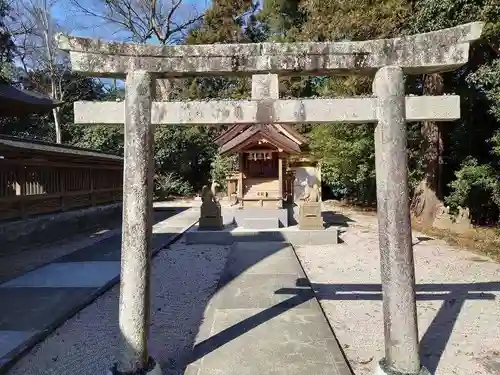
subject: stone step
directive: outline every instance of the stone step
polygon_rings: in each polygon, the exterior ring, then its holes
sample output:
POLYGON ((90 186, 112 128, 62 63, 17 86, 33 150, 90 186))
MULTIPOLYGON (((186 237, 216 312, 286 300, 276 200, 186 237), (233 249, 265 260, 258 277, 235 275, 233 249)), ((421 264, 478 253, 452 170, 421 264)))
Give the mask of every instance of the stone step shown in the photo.
POLYGON ((248 229, 266 229, 279 228, 279 219, 276 217, 254 218, 250 218, 248 217, 243 219, 243 228, 248 229))

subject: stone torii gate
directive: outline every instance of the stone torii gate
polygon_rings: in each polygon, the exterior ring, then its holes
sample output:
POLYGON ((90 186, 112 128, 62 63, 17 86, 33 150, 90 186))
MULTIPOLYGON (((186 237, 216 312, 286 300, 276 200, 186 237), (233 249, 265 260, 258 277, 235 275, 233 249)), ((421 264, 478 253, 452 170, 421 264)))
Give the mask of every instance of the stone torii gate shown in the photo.
POLYGON ((404 74, 422 74, 454 70, 468 62, 470 42, 480 38, 484 24, 472 23, 452 28, 400 38, 357 42, 227 44, 205 45, 159 46, 112 43, 89 39, 59 36, 59 48, 70 52, 72 70, 96 76, 126 78, 126 103, 106 102, 75 102, 75 123, 125 124, 125 153, 122 256, 119 323, 121 331, 121 358, 114 374, 155 373, 153 362, 147 355, 147 335, 149 327, 149 285, 152 201, 154 125, 169 124, 195 125, 245 124, 302 123, 314 124, 338 122, 357 123, 375 122, 376 178, 385 336, 385 358, 379 361, 376 374, 426 374, 419 361, 415 292, 415 283, 408 190, 406 122, 427 120, 452 121, 460 117, 459 96, 404 97, 404 74), (189 76, 269 74, 266 79, 254 79, 263 86, 252 89, 262 93, 274 92, 279 75, 302 75, 365 74, 375 75, 373 86, 374 97, 368 98, 278 100, 275 95, 259 95, 257 99, 245 101, 175 102, 153 102, 155 79, 189 76))

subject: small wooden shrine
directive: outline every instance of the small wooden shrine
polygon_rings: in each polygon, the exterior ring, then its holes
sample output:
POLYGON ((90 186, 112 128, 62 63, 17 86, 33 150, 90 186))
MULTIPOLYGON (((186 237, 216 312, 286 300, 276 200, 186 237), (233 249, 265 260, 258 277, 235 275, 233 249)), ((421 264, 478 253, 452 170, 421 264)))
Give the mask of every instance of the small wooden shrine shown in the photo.
POLYGON ((301 147, 307 143, 307 139, 289 125, 237 125, 232 126, 215 140, 221 154, 239 154, 239 169, 236 174, 228 178, 228 196, 243 207, 283 208, 283 202, 292 201, 294 194, 293 189, 295 176, 289 168, 289 161, 292 156, 299 156, 301 152, 301 147))

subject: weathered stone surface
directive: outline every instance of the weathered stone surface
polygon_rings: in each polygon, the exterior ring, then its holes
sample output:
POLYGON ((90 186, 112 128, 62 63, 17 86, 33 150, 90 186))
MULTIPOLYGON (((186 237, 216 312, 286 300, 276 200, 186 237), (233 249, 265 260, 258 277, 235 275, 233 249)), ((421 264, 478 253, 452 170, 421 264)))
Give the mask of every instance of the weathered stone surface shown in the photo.
POLYGON ((253 218, 253 219, 265 217, 268 218, 277 219, 281 227, 289 227, 288 214, 288 210, 286 209, 267 208, 257 207, 244 207, 244 209, 223 209, 224 222, 228 222, 236 224, 238 226, 244 226, 244 220, 247 218, 253 218))
POLYGON ((171 84, 169 80, 167 79, 156 79, 155 82, 155 91, 153 96, 155 101, 160 102, 165 102, 169 100, 172 89, 171 88, 171 84))
POLYGON ((279 82, 278 75, 274 74, 264 74, 260 75, 255 73, 252 77, 252 91, 251 96, 253 100, 260 99, 279 99, 279 82))
POLYGON ((180 46, 154 46, 104 42, 99 40, 72 37, 58 36, 59 48, 69 51, 73 70, 104 76, 122 76, 129 71, 144 70, 158 73, 162 76, 170 76, 223 74, 234 75, 266 73, 275 73, 296 75, 307 74, 344 73, 348 71, 363 73, 373 73, 376 69, 386 65, 399 65, 408 73, 420 73, 453 70, 467 62, 470 42, 478 39, 481 35, 484 24, 477 22, 438 31, 399 38, 356 42, 290 43, 228 44, 180 46))
POLYGON ((229 245, 238 242, 286 242, 290 243, 294 246, 319 245, 323 245, 338 244, 339 229, 335 227, 331 227, 327 229, 315 230, 310 230, 256 231, 235 231, 231 232, 227 231, 189 231, 185 233, 186 244, 206 244, 229 245))
POLYGON ((432 375, 425 367, 421 367, 417 373, 410 374, 392 370, 385 365, 384 360, 380 360, 377 364, 374 371, 374 375, 432 375))
MULTIPOLYGON (((214 125, 231 124, 286 123, 284 124, 308 123, 312 124, 338 122, 361 123, 376 122, 376 98, 345 98, 343 99, 310 99, 286 100, 218 101, 211 101, 157 102, 153 103, 152 118, 152 124, 214 125)), ((406 110, 407 122, 412 122, 425 120, 448 121, 453 121, 460 118, 460 96, 424 96, 406 97, 406 110)), ((74 102, 75 123, 81 123, 124 124, 124 104, 119 102, 74 102)))
POLYGON ((148 360, 147 347, 147 339, 149 327, 149 292, 152 227, 152 220, 153 172, 154 168, 153 157, 154 128, 151 124, 152 82, 151 75, 144 71, 137 71, 128 74, 125 87, 126 95, 125 104, 126 108, 125 125, 123 224, 120 293, 119 320, 121 339, 120 360, 118 364, 118 371, 133 373, 144 368, 148 360))
POLYGON ((388 367, 392 370, 407 374, 418 374, 420 367, 416 313, 414 264, 413 255, 408 190, 407 153, 407 133, 405 120, 404 87, 403 69, 392 66, 383 68, 378 71, 372 86, 378 102, 377 113, 379 120, 375 132, 376 178, 379 233, 379 243, 381 255, 381 274, 383 294, 386 360, 388 367))
POLYGON ((300 204, 299 219, 299 230, 317 230, 324 229, 322 216, 321 215, 321 203, 316 201, 312 201, 308 202, 304 202, 300 204))
POLYGON ((280 227, 280 220, 276 217, 260 217, 256 218, 248 217, 243 217, 243 228, 248 229, 271 229, 276 228, 276 229, 280 227))

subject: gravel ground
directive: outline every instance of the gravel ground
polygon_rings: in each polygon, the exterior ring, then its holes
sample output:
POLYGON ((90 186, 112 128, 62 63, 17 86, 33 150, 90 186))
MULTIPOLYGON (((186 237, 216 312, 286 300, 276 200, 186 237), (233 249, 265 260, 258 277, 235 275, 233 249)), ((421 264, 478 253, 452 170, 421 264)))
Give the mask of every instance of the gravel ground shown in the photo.
MULTIPOLYGON (((153 261, 152 274, 152 316, 150 342, 150 354, 161 363, 163 369, 168 371, 169 375, 183 374, 182 361, 183 355, 190 351, 199 327, 202 321, 205 307, 215 288, 229 252, 229 247, 205 245, 187 245, 183 242, 179 241, 166 250, 161 251, 153 261)), ((85 375, 104 374, 116 360, 117 343, 119 335, 118 320, 118 308, 119 286, 116 286, 63 325, 22 359, 9 371, 9 375, 68 375, 72 374, 85 375)))
MULTIPOLYGON (((465 251, 452 248, 442 241, 431 239, 414 231, 414 247, 418 296, 417 300, 419 329, 421 344, 422 362, 437 375, 496 375, 500 374, 500 265, 487 258, 465 251)), ((296 249, 299 257, 356 375, 372 374, 375 363, 384 356, 382 305, 379 289, 380 279, 379 256, 376 220, 374 216, 345 212, 347 224, 341 237, 344 243, 338 245, 301 247, 296 249)))

